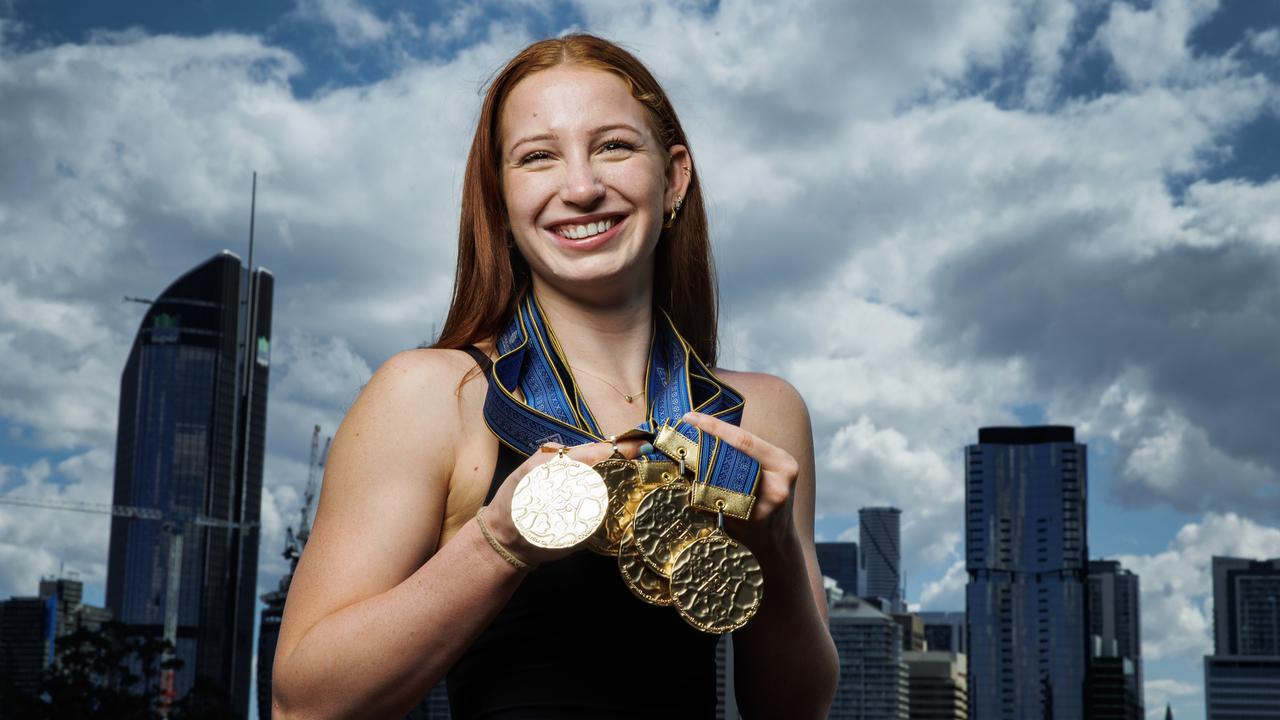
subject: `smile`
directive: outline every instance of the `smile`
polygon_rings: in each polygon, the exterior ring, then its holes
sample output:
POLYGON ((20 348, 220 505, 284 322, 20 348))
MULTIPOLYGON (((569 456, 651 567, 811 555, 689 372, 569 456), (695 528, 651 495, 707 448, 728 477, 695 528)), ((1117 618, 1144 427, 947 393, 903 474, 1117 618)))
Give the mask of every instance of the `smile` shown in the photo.
POLYGON ((568 239, 577 240, 587 239, 606 232, 613 227, 619 218, 607 218, 584 224, 569 224, 559 225, 552 228, 553 232, 568 239))

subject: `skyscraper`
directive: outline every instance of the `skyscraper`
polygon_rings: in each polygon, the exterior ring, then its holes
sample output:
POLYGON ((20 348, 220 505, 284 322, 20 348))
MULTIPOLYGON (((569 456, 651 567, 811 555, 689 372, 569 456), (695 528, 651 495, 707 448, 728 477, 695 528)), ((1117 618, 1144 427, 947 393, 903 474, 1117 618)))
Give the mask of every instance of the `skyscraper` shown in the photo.
POLYGON ((880 597, 889 601, 890 612, 899 612, 903 610, 901 591, 902 579, 901 573, 900 510, 892 507, 868 507, 859 510, 860 538, 860 547, 866 574, 866 586, 860 594, 868 598, 880 597))
POLYGON ((903 661, 899 627, 892 618, 877 609, 869 603, 852 596, 846 596, 837 602, 830 615, 830 631, 840 659, 840 677, 835 698, 828 715, 829 720, 909 720, 907 667, 903 661))
POLYGON ((1260 560, 1214 556, 1212 560, 1214 591, 1214 625, 1215 653, 1204 658, 1206 720, 1253 720, 1280 719, 1280 559, 1260 560))
POLYGON ((1137 575, 1121 567, 1119 562, 1108 560, 1090 561, 1087 582, 1090 649, 1086 715, 1093 718, 1141 719, 1144 715, 1140 629, 1139 580, 1137 575))
POLYGON ((859 574, 861 570, 857 542, 816 542, 815 546, 821 573, 835 580, 844 594, 857 595, 861 593, 859 574))
POLYGON ((978 444, 966 448, 966 566, 969 577, 966 594, 969 629, 970 713, 976 720, 1049 718, 1062 719, 1082 717, 1087 654, 1086 599, 1087 550, 1086 535, 1086 447, 1075 442, 1071 427, 1044 426, 1019 428, 982 428, 978 444))
POLYGON ((943 651, 909 651, 902 654, 908 668, 910 720, 968 720, 967 681, 967 663, 965 654, 943 651))
POLYGON ((177 656, 185 662, 174 683, 179 697, 191 687, 197 676, 205 676, 229 693, 234 711, 248 715, 260 510, 274 277, 265 270, 246 271, 236 255, 223 251, 177 279, 151 303, 139 327, 122 376, 113 504, 158 510, 166 521, 116 516, 112 520, 106 599, 116 618, 136 633, 158 636, 163 633, 170 576, 176 583, 177 656), (223 527, 194 524, 197 515, 237 526, 223 527), (170 547, 180 548, 180 554, 171 562, 170 547))

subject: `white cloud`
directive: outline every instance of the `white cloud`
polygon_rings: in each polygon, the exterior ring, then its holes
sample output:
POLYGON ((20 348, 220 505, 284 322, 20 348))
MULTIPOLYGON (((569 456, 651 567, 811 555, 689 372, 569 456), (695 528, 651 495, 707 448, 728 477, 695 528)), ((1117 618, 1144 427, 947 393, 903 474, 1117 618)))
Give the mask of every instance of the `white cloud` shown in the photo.
POLYGON ((383 40, 392 32, 393 26, 375 15, 358 0, 299 0, 297 12, 301 18, 323 23, 331 27, 342 44, 348 46, 356 46, 365 45, 383 40))
POLYGON ((1185 69, 1191 59, 1187 43, 1188 33, 1217 9, 1218 0, 1156 0, 1149 9, 1141 10, 1124 3, 1112 4, 1109 19, 1098 31, 1098 38, 1114 58, 1116 65, 1126 80, 1134 84, 1144 84, 1161 80, 1185 69))
POLYGON ((957 560, 950 565, 943 576, 936 580, 925 583, 921 593, 919 610, 957 610, 966 606, 965 588, 967 584, 968 578, 964 560, 957 560))
POLYGON ((1146 716, 1151 720, 1162 720, 1165 716, 1167 703, 1171 703, 1178 699, 1201 694, 1201 690, 1198 686, 1172 679, 1148 679, 1144 681, 1145 691, 1146 716))
POLYGON ((1247 41, 1250 47, 1259 54, 1271 57, 1280 56, 1280 28, 1273 27, 1263 31, 1250 30, 1246 32, 1247 41))

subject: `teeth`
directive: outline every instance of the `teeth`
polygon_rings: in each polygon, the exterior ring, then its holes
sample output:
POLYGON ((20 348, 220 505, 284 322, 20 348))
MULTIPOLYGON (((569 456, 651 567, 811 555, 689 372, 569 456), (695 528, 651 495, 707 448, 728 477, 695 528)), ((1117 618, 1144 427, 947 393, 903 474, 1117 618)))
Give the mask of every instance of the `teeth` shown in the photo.
POLYGON ((584 239, 605 232, 613 226, 614 222, 612 219, 603 220, 583 225, 565 225, 558 228, 559 234, 571 239, 584 239))

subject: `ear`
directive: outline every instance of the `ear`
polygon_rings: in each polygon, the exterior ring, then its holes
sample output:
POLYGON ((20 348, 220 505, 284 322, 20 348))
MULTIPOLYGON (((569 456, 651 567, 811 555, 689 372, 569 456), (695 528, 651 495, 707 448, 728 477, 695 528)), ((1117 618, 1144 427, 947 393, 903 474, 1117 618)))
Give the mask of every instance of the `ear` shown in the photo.
POLYGON ((685 145, 673 145, 668 150, 668 160, 665 170, 666 189, 664 195, 664 213, 669 213, 675 204, 676 200, 685 198, 691 181, 692 163, 691 155, 685 145))

